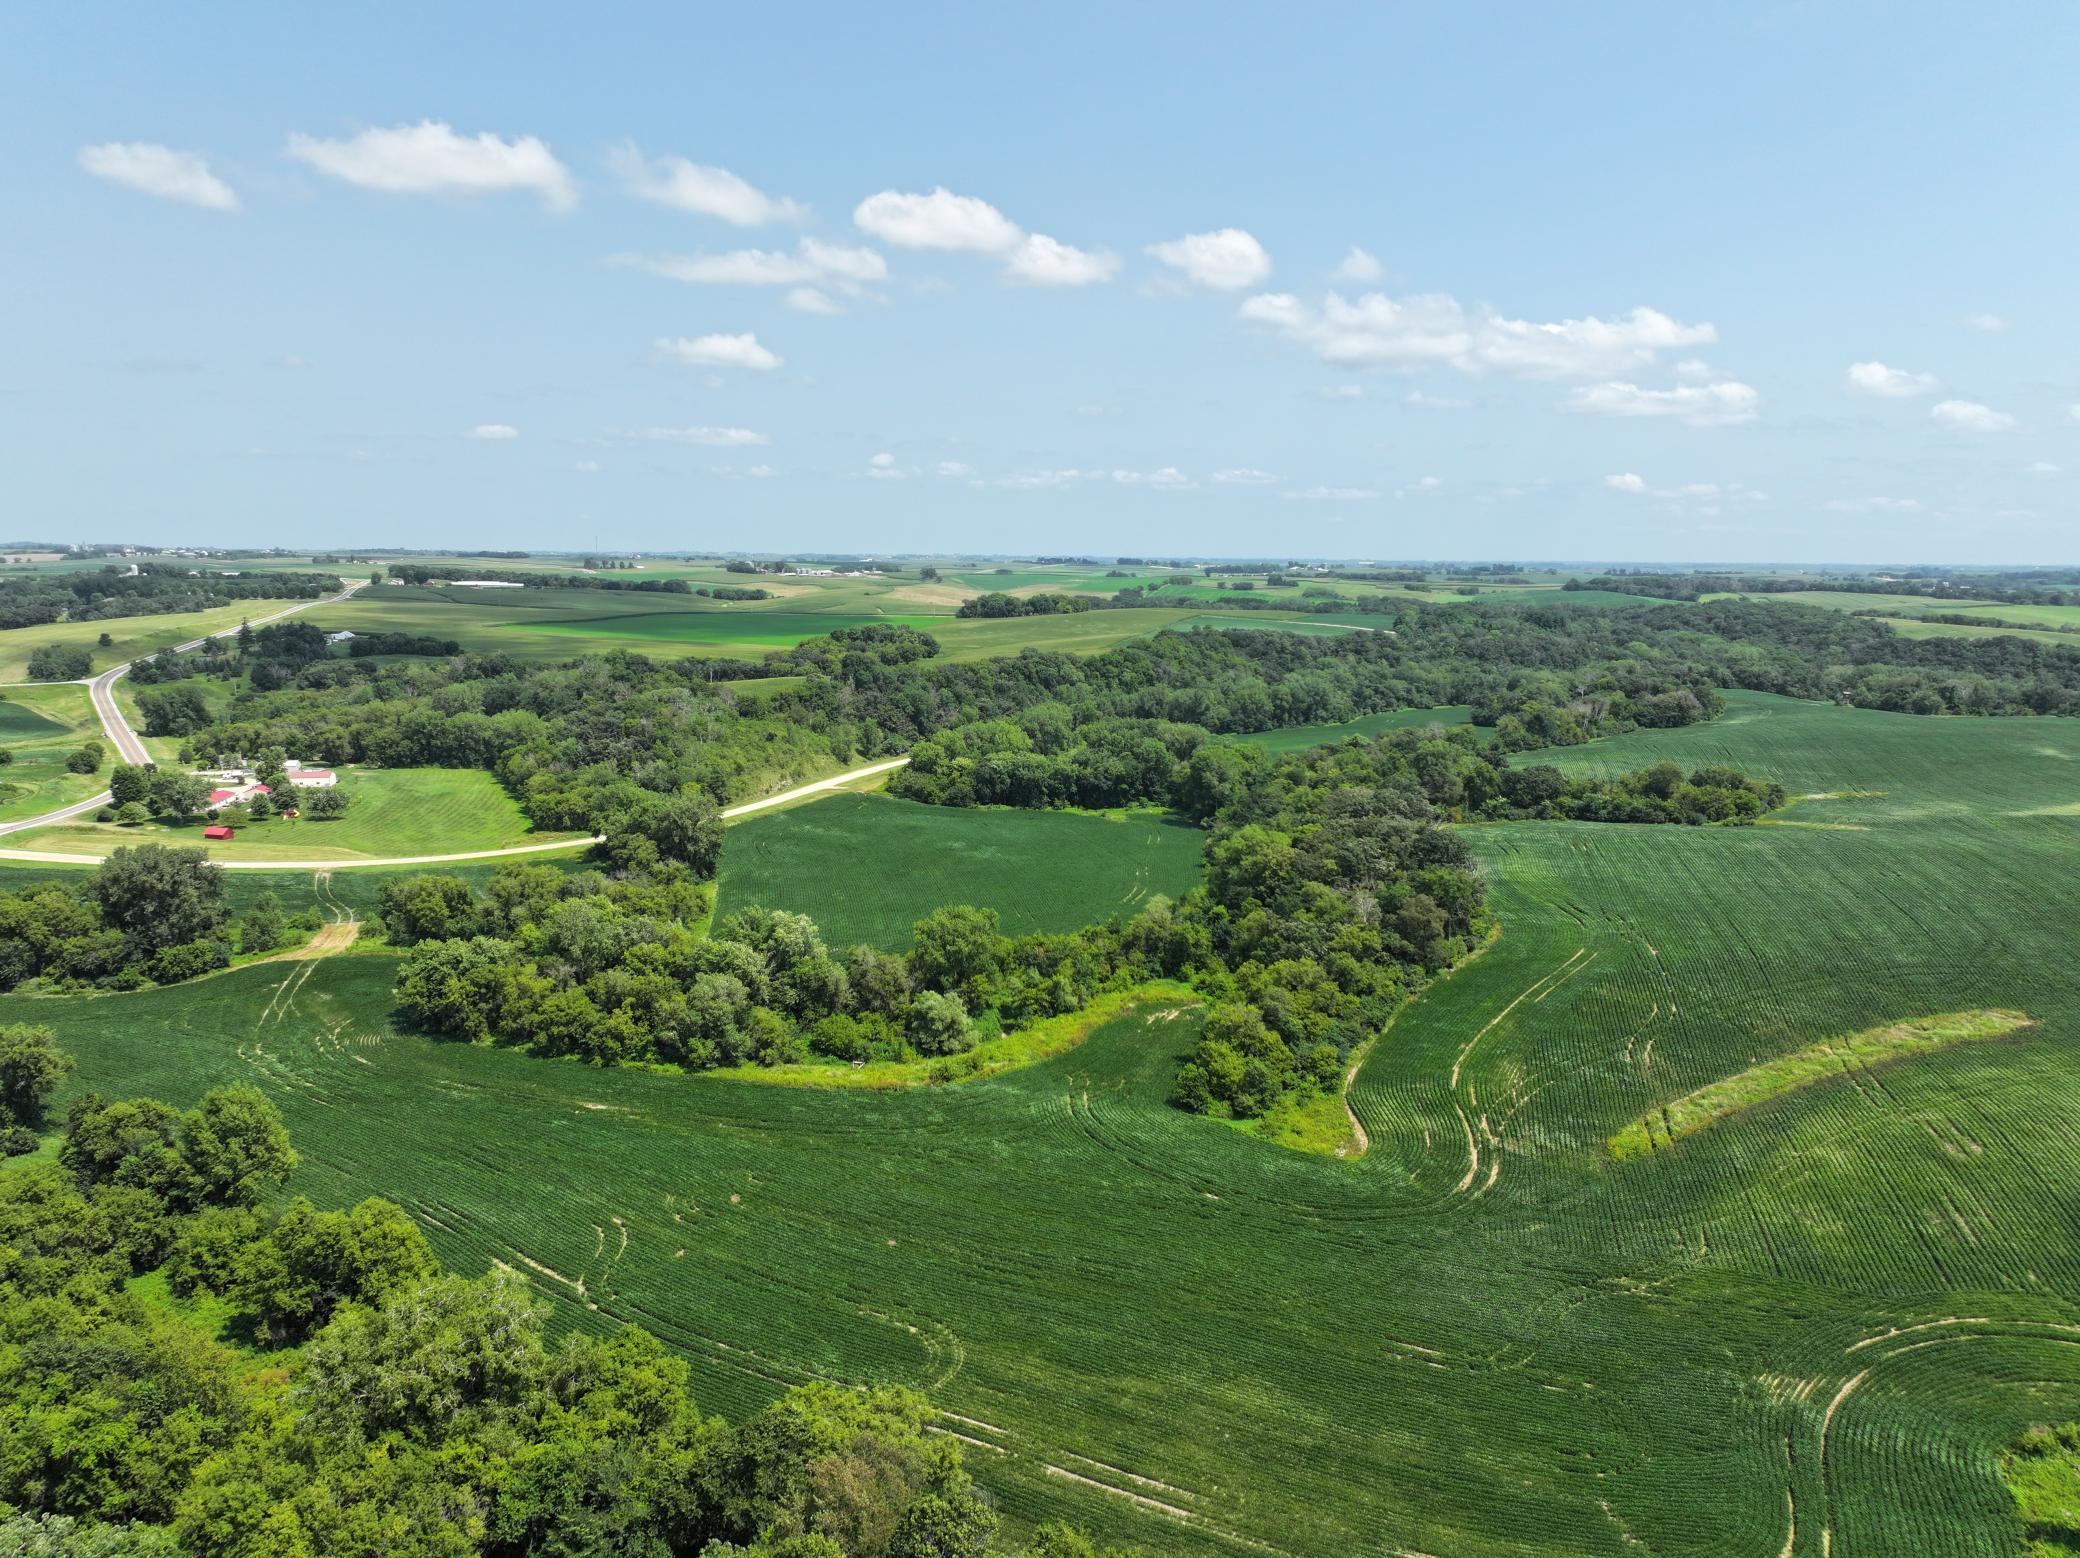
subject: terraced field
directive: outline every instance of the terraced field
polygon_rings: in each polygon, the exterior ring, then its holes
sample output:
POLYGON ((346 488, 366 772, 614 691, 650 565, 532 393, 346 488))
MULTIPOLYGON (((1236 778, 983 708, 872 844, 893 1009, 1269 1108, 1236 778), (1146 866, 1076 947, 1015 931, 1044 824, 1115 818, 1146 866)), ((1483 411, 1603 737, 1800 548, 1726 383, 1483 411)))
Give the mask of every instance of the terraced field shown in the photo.
POLYGON ((735 1414, 801 1378, 898 1379, 928 1388, 1014 1521, 1061 1512, 1166 1553, 2008 1554, 2020 1545, 1997 1454, 2026 1423, 2080 1418, 2080 1009, 2071 935, 2080 921, 2080 727, 2052 721, 1926 720, 1740 695, 1723 722, 1552 754, 1564 767, 1612 773, 1654 758, 1733 762, 1806 795, 1778 825, 1733 830, 1545 824, 1470 829, 1505 929, 1497 943, 1406 1011, 1362 1067, 1351 1098, 1373 1146, 1355 1163, 1285 1153, 1162 1102, 1196 1018, 1181 1003, 1131 1011, 1060 1057, 976 1085, 877 1095, 591 1069, 406 1036, 388 1021, 390 960, 373 953, 249 969, 168 991, 67 1002, 0 999, 0 1019, 50 1021, 83 1062, 71 1085, 191 1098, 215 1080, 254 1079, 280 1101, 305 1158, 293 1187, 331 1205, 380 1192, 414 1209, 445 1259, 467 1271, 497 1259, 530 1274, 572 1326, 641 1320, 687 1353, 706 1407, 735 1414), (1973 1009, 2024 1013, 2035 1025, 1846 1073, 1757 1102, 1652 1155, 1613 1162, 1610 1136, 1659 1105, 1832 1037, 1973 1009))
POLYGON ((1178 897, 1201 879, 1202 831, 1160 816, 1136 815, 1126 819, 1000 809, 946 810, 879 794, 849 794, 742 820, 729 831, 717 913, 753 905, 810 914, 832 946, 864 942, 890 950, 907 950, 911 924, 942 904, 965 903, 997 910, 1007 934, 1069 930, 1115 914, 1130 915, 1151 895, 1178 897))

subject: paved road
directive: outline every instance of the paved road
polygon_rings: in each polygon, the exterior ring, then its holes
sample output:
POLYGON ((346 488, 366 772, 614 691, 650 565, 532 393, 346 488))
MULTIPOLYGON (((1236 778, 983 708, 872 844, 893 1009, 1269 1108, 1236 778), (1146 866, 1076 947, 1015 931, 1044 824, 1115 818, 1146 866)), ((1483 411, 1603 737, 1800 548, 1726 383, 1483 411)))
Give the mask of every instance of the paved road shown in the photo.
MULTIPOLYGON (((132 668, 136 661, 119 664, 87 682, 91 699, 106 735, 123 763, 142 764, 152 761, 142 741, 120 709, 113 692, 115 682, 132 668)), ((0 824, 0 836, 51 825, 99 809, 112 799, 107 791, 43 815, 0 824)), ((335 596, 294 604, 280 611, 248 620, 257 627, 306 610, 343 601, 365 586, 366 580, 353 583, 335 596)), ((0 851, 0 858, 81 860, 94 857, 56 856, 46 852, 0 851)), ((202 636, 173 646, 176 652, 186 652, 221 634, 202 636)))

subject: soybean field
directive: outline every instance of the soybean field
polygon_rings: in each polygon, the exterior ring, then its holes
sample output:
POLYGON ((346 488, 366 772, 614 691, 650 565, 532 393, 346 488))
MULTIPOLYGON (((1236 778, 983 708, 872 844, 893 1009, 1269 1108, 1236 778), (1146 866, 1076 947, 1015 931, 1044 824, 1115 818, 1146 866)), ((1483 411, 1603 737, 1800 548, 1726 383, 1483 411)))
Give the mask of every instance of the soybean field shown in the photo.
POLYGON ((1468 828, 1503 927, 1497 940, 1407 1008, 1371 1051, 1349 1094, 1371 1150, 1351 1162, 1288 1153, 1164 1103, 1199 1017, 1186 1000, 1147 1001, 1056 1058, 976 1084, 883 1093, 823 1091, 553 1062, 411 1036, 391 1021, 392 958, 378 951, 247 968, 166 990, 61 1001, 5 997, 0 1019, 48 1021, 81 1062, 69 1088, 152 1092, 184 1104, 216 1081, 253 1080, 278 1101, 305 1160, 290 1187, 334 1206, 379 1193, 412 1209, 450 1266, 524 1271, 573 1327, 642 1322, 690 1358, 704 1407, 735 1415, 802 1379, 897 1380, 924 1388, 1015 1526, 1060 1514, 1163 1553, 2013 1554, 2021 1538, 1997 1457, 2027 1423, 2080 1417, 2080 991, 2070 947, 2080 919, 2080 728, 2054 720, 1931 720, 1737 694, 1722 721, 1551 754, 1573 771, 1731 762, 1801 797, 1772 824, 1735 830, 1548 823, 1468 828), (2023 1025, 1744 1095, 1702 1129, 1614 1159, 1612 1136, 1698 1090, 1828 1040, 1960 1011, 2016 1013, 2023 1025))

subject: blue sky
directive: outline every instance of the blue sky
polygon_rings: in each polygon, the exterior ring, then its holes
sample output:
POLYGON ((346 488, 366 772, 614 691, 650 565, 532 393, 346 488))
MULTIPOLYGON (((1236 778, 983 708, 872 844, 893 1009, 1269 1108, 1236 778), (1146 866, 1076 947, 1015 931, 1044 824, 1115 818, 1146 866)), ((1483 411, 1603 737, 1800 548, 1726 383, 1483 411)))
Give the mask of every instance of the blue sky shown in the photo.
POLYGON ((0 453, 8 466, 6 538, 556 547, 924 550, 1626 560, 2072 562, 2080 456, 2080 307, 2075 306, 2076 12, 2069 6, 1750 5, 425 7, 97 6, 12 7, 0 21, 0 96, 12 134, 0 201, 0 453))

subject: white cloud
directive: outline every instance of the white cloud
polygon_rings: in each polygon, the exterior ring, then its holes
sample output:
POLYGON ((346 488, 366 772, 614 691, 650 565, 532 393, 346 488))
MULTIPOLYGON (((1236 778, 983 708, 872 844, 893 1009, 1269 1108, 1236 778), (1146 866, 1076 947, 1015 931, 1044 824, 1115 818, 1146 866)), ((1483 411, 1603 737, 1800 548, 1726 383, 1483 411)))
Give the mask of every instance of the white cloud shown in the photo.
POLYGON ((1717 331, 1711 324, 1687 325, 1645 306, 1609 320, 1592 316, 1548 323, 1508 319, 1490 312, 1472 316, 1449 294, 1419 294, 1396 299, 1374 292, 1352 299, 1331 291, 1317 308, 1290 294, 1259 294, 1242 302, 1241 317, 1270 327, 1336 365, 1406 367, 1445 362, 1470 373, 1492 369, 1533 380, 1611 375, 1651 364, 1662 351, 1716 341, 1717 331))
POLYGON ((516 428, 508 424, 487 423, 476 425, 465 436, 473 440, 486 441, 508 441, 517 439, 520 435, 516 428))
POLYGON ((743 469, 742 475, 754 479, 766 479, 771 477, 775 474, 775 470, 772 466, 765 464, 756 464, 743 469))
POLYGON ((869 464, 877 468, 888 468, 894 466, 897 458, 891 453, 883 452, 877 453, 870 457, 869 464))
POLYGON ((740 334, 712 334, 694 338, 660 338, 655 344, 655 351, 661 359, 689 366, 736 367, 767 372, 781 366, 782 359, 758 341, 754 332, 740 334))
POLYGON ((155 143, 112 143, 83 147, 78 154, 79 167, 92 175, 151 195, 214 210, 233 211, 240 209, 237 194, 211 172, 205 159, 198 153, 176 150, 155 143))
POLYGON ((1752 387, 1735 381, 1687 385, 1665 390, 1645 389, 1631 382, 1616 381, 1576 388, 1565 403, 1566 410, 1627 417, 1675 417, 1693 426, 1723 426, 1749 422, 1758 413, 1759 395, 1752 387))
POLYGON ((1363 248, 1353 245, 1332 274, 1335 279, 1360 284, 1376 283, 1385 277, 1385 267, 1377 258, 1363 248))
POLYGON ((361 187, 401 193, 480 192, 532 189, 551 210, 567 210, 577 202, 576 185, 569 172, 541 140, 528 136, 509 141, 488 132, 472 137, 461 136, 446 123, 429 120, 418 124, 366 130, 351 138, 331 140, 292 133, 286 154, 324 173, 361 187))
POLYGON ((1940 386, 1934 374, 1917 373, 1890 367, 1878 361, 1852 363, 1847 370, 1847 379, 1851 389, 1861 393, 1887 398, 1910 398, 1933 392, 1940 386))
POLYGON ((1357 501, 1377 498, 1380 493, 1374 488, 1315 486, 1307 488, 1287 491, 1281 495, 1289 500, 1304 501, 1357 501))
POLYGON ((740 427, 691 426, 683 428, 652 427, 625 431, 618 436, 631 441, 666 443, 708 447, 742 447, 766 445, 771 441, 767 435, 740 427))
POLYGON ((1603 478, 1605 486, 1613 490, 1635 494, 1646 493, 1647 487, 1643 478, 1635 473, 1627 472, 1607 475, 1603 478))
POLYGON ((899 480, 907 478, 909 473, 897 467, 896 457, 892 453, 882 452, 870 456, 867 473, 872 478, 899 480))
POLYGON ((1908 512, 1920 510, 1921 504, 1917 499, 1880 496, 1873 496, 1857 499, 1833 499, 1822 506, 1826 511, 1839 513, 1890 512, 1908 512))
POLYGON ((1016 489, 1054 488, 1097 477, 1103 473, 1072 468, 1019 472, 995 479, 993 485, 1016 489))
POLYGON ((1029 234, 1005 258, 1005 273, 1012 279, 1034 285, 1049 286, 1079 286, 1108 281, 1116 272, 1120 263, 1117 257, 1104 251, 1084 251, 1042 234, 1029 234))
POLYGON ((1706 361, 1694 357, 1676 362, 1674 372, 1679 379, 1688 382, 1708 381, 1712 375, 1712 369, 1706 361))
POLYGON ((1143 472, 1127 470, 1113 470, 1110 477, 1117 483, 1129 485, 1142 485, 1161 490, 1183 490, 1195 487, 1196 483, 1175 467, 1164 467, 1153 471, 1143 472))
POLYGON ((738 227, 757 227, 780 221, 799 221, 808 215, 806 208, 791 199, 769 196, 724 168, 697 164, 676 155, 647 160, 631 142, 613 149, 608 161, 628 193, 637 198, 694 213, 713 216, 738 227))
POLYGON ((827 316, 844 314, 845 310, 838 302, 814 287, 802 286, 789 291, 784 300, 787 307, 799 312, 827 316))
POLYGON ((1212 479, 1215 483, 1234 485, 1265 485, 1277 482, 1277 478, 1274 474, 1254 468, 1230 468, 1212 472, 1212 479))
POLYGON ((1147 253, 1200 285, 1219 290, 1236 290, 1260 284, 1271 274, 1272 261, 1257 239, 1249 232, 1236 228, 1226 228, 1186 236, 1148 247, 1147 253))
POLYGON ((1317 392, 1323 399, 1355 399, 1364 398, 1365 390, 1363 384, 1351 383, 1342 383, 1323 387, 1317 392))
POLYGON ((598 473, 602 468, 599 462, 591 460, 586 460, 574 463, 573 470, 582 473, 598 473))
POLYGON ((2069 418, 2075 421, 2080 421, 2080 403, 2076 403, 2068 407, 2068 414, 2069 418))
POLYGON ((2015 427, 2015 417, 1979 403, 1953 399, 1940 402, 1931 408, 1932 418, 1949 427, 1972 432, 1999 432, 2015 427))
POLYGON ((1401 494, 1405 495, 1410 492, 1430 493, 1441 489, 1443 485, 1442 478, 1434 475, 1427 475, 1401 489, 1401 494))
POLYGON ((2038 460, 2023 468, 2026 474, 2042 475, 2046 476, 2062 474, 2062 468, 2056 464, 2045 460, 2038 460))
POLYGON ((863 199, 855 209, 854 222, 863 230, 897 247, 1001 254, 1016 248, 1025 236, 1020 227, 987 202, 938 187, 926 195, 886 190, 863 199))
POLYGON ((1986 333, 1995 334, 2006 333, 2011 327, 2010 321, 2003 316, 1996 313, 1982 311, 1969 313, 1963 317, 1963 323, 1970 328, 1986 333))
POLYGON ((1409 392, 1404 399, 1405 404, 1412 408, 1419 409, 1451 411, 1471 409, 1473 403, 1469 400, 1435 395, 1418 390, 1409 392))
POLYGON ((612 256, 608 263, 691 284, 762 286, 795 286, 807 284, 832 284, 850 291, 888 279, 885 257, 871 248, 826 243, 804 237, 793 252, 752 249, 735 250, 716 254, 659 255, 623 254, 612 256))
POLYGON ((973 472, 971 467, 960 461, 940 461, 935 467, 935 473, 943 478, 957 478, 971 476, 973 472))

